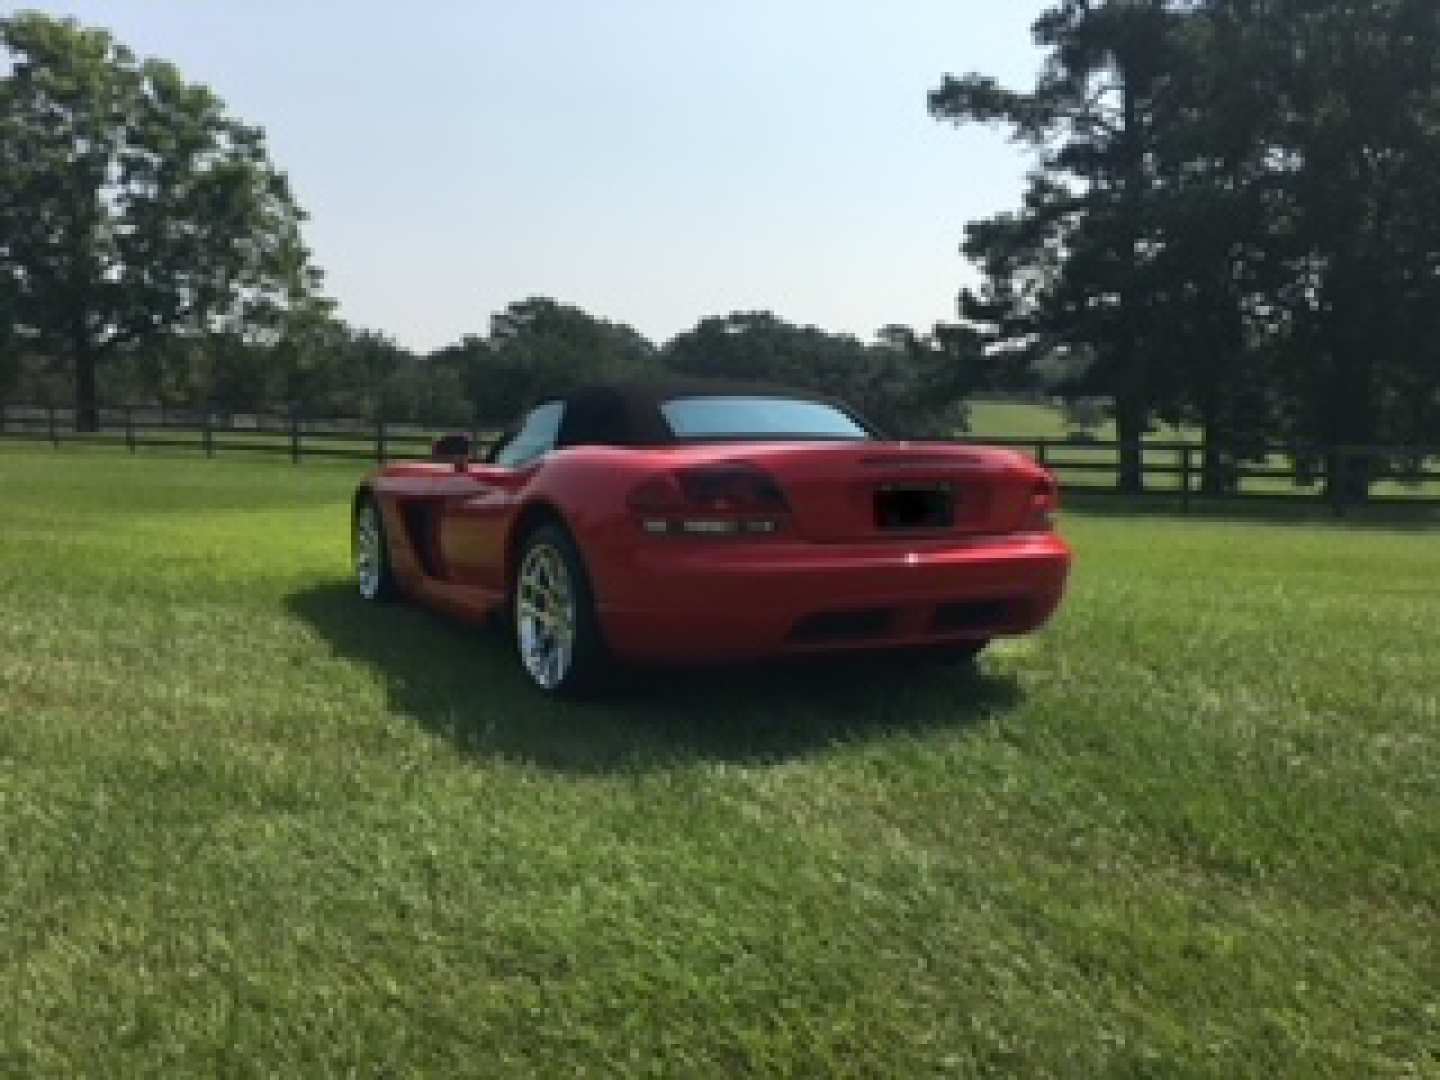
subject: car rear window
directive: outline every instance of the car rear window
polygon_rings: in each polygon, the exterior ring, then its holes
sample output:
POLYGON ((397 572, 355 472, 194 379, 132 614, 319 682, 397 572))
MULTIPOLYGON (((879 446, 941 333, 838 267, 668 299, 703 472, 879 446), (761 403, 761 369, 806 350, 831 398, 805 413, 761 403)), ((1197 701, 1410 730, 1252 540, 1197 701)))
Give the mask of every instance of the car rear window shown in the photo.
POLYGON ((677 398, 663 402, 660 407, 665 420, 676 438, 774 437, 781 438, 866 439, 870 435, 858 422, 836 407, 820 401, 798 398, 759 396, 704 396, 677 398))

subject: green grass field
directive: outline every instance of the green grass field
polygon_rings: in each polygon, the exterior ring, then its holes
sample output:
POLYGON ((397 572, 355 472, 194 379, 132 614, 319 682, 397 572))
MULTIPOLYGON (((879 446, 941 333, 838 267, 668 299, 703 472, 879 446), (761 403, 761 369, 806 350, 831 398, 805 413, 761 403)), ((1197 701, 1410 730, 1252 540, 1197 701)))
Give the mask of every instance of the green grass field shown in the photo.
POLYGON ((527 689, 498 637, 407 608, 368 609, 352 598, 347 575, 349 466, 0 447, 0 1075, 553 1075, 1440 1076, 1440 541, 1434 533, 1069 514, 1063 524, 1079 555, 1069 605, 1047 633, 996 648, 973 674, 897 659, 775 669, 648 675, 600 705, 552 703, 527 689))
MULTIPOLYGON (((1066 423, 1063 409, 1037 402, 976 399, 968 403, 968 433, 976 436, 999 438, 1032 438, 1065 439, 1073 429, 1066 423)), ((1190 429, 1158 425, 1149 438, 1159 441, 1172 441, 1195 438, 1198 434, 1190 429)), ((1112 442, 1117 437, 1114 422, 1106 421, 1094 430, 1095 439, 1112 442)))
MULTIPOLYGON (((969 403, 969 433, 973 435, 1006 438, 1037 438, 1058 439, 1065 438, 1068 432, 1062 412, 1044 405, 1031 403, 981 400, 969 403)), ((1116 437, 1113 423, 1106 423, 1095 435, 1102 440, 1112 440, 1116 437)))

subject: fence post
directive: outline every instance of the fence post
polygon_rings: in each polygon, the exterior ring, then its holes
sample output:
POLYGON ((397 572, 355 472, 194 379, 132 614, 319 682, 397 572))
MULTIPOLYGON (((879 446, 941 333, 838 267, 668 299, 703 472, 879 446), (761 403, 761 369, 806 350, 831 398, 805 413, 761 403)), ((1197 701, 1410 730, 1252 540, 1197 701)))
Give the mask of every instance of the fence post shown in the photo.
POLYGON ((48 427, 50 439, 54 448, 58 449, 60 444, 56 418, 56 411, 53 404, 47 407, 48 427))
POLYGON ((1191 475, 1192 466, 1191 447, 1187 444, 1181 447, 1181 482, 1182 510, 1187 513, 1190 509, 1192 480, 1191 475))
POLYGON ((298 407, 292 407, 290 418, 291 455, 293 464, 299 464, 301 459, 301 435, 299 417, 299 411, 298 407))
POLYGON ((8 404, 0 400, 0 435, 3 435, 6 431, 8 404))
POLYGON ((132 406, 126 406, 125 411, 125 436, 127 449, 133 454, 136 450, 136 445, 132 406))
POLYGON ((1042 467, 1047 467, 1047 442, 1039 439, 1036 443, 1036 462, 1042 467))
POLYGON ((384 465, 386 461, 386 426, 382 415, 376 421, 375 456, 378 464, 384 465))
POLYGON ((207 458, 214 458, 214 447, 212 423, 212 416, 209 408, 204 409, 203 430, 203 441, 204 451, 207 458))

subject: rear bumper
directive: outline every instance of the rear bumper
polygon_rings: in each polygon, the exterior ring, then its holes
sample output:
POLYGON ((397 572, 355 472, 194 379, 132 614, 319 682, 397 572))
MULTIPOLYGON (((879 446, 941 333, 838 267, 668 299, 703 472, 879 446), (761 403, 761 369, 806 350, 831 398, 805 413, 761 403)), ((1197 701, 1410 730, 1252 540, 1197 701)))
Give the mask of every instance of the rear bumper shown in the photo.
POLYGON ((602 590, 599 614, 608 644, 619 657, 635 661, 666 662, 749 659, 779 655, 923 645, 1027 633, 1041 627, 1055 611, 1063 592, 1071 558, 1069 548, 1053 533, 1027 533, 926 545, 866 544, 817 544, 785 541, 647 543, 630 550, 614 578, 620 588, 602 590))

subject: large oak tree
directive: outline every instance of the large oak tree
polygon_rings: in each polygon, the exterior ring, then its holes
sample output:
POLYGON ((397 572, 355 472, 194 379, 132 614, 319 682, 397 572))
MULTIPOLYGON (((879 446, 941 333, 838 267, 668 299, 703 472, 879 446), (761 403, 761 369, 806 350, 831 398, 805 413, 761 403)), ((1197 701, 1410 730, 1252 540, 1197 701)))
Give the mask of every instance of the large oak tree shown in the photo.
POLYGON ((178 338, 227 334, 253 338, 275 332, 285 314, 319 284, 299 231, 303 218, 286 178, 269 160, 262 130, 236 120, 208 87, 186 81, 171 63, 138 59, 107 32, 35 12, 0 19, 0 43, 10 59, 0 78, 0 341, 73 363, 77 427, 91 430, 97 425, 96 370, 116 350, 148 348, 178 338))

